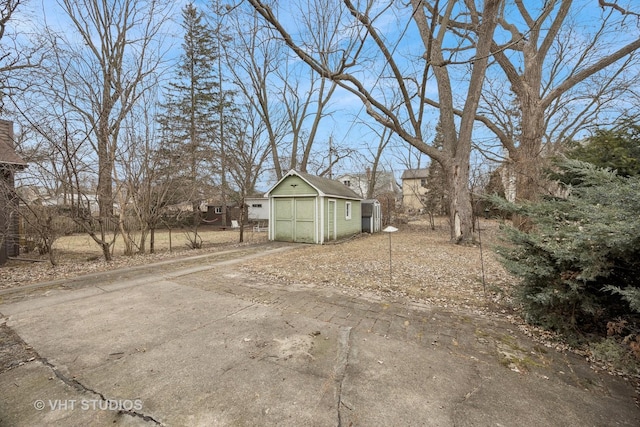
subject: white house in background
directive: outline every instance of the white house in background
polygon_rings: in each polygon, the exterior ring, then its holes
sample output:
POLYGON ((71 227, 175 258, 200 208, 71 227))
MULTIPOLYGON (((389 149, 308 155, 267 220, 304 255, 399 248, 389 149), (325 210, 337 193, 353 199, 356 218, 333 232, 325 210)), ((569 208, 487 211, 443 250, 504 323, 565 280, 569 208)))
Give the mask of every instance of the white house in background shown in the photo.
POLYGON ((268 221, 269 219, 269 199, 265 197, 252 197, 250 198, 245 198, 245 203, 247 206, 247 216, 249 221, 253 222, 268 221))
MULTIPOLYGON (((51 190, 41 186, 24 186, 17 190, 22 200, 29 205, 68 207, 79 205, 96 217, 99 213, 99 207, 97 194, 89 192, 84 192, 79 194, 76 192, 70 192, 63 194, 59 191, 51 190)), ((113 208, 115 213, 119 212, 119 205, 114 202, 113 208)))

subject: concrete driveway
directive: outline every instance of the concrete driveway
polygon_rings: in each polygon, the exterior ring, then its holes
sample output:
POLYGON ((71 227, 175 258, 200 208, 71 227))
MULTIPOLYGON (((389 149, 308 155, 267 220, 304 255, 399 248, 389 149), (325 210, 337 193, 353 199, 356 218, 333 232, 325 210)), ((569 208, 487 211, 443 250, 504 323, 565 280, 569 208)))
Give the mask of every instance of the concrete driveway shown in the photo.
POLYGON ((640 412, 634 401, 634 388, 619 378, 594 372, 583 359, 535 344, 503 320, 466 313, 446 311, 406 300, 392 300, 317 286, 282 286, 269 280, 246 275, 237 265, 249 257, 267 257, 272 253, 288 249, 294 257, 296 248, 264 246, 260 249, 113 272, 0 294, 0 335, 12 357, 0 370, 0 426, 162 425, 167 426, 640 426, 640 412))

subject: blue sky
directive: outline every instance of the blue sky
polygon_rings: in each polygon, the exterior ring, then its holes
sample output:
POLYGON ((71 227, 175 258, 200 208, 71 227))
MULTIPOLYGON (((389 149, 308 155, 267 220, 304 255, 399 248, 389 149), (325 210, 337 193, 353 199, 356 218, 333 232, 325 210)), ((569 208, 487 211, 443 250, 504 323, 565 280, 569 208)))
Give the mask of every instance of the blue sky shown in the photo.
MULTIPOLYGON (((378 145, 379 139, 376 133, 381 132, 382 128, 367 115, 359 98, 339 88, 333 97, 330 109, 336 112, 333 116, 325 118, 316 141, 318 153, 328 153, 328 142, 331 137, 335 146, 347 146, 365 156, 378 145)), ((402 41, 389 43, 395 47, 398 60, 401 66, 409 68, 413 67, 412 56, 419 55, 424 49, 420 40, 415 34, 415 28, 408 15, 406 9, 398 9, 396 14, 387 16, 378 26, 390 40, 396 40, 402 35, 402 41)), ((19 17, 15 22, 18 28, 28 31, 31 26, 28 21, 42 22, 45 18, 48 25, 62 32, 70 26, 59 10, 56 0, 28 0, 20 10, 19 17)), ((418 156, 416 149, 410 150, 405 142, 395 136, 390 145, 394 149, 387 154, 383 167, 394 169, 398 176, 406 166, 405 159, 412 158, 414 167, 418 165, 416 158, 421 157, 420 166, 424 166, 429 162, 425 155, 418 156)), ((579 37, 579 33, 588 31, 590 20, 599 14, 599 8, 591 6, 597 2, 590 0, 583 0, 582 22, 576 23, 574 37, 579 37)), ((181 8, 187 0, 173 1, 175 22, 168 29, 173 33, 174 53, 178 55, 182 35, 179 21, 181 8)), ((427 143, 433 138, 438 112, 432 108, 427 108, 428 118, 427 143)), ((334 168, 334 174, 346 172, 361 172, 362 165, 346 161, 334 168)), ((474 138, 479 142, 496 140, 491 133, 479 129, 474 138)), ((386 83, 370 72, 368 75, 362 74, 365 81, 375 82, 378 89, 386 83)), ((464 93, 466 84, 464 73, 458 76, 460 93, 464 93)), ((428 88, 434 94, 435 83, 430 82, 428 88)), ((201 0, 194 3, 202 6, 209 2, 201 0)), ((289 25, 296 23, 293 19, 283 22, 289 25)), ((307 66, 298 61, 300 67, 307 66)), ((621 38, 629 35, 621 34, 621 38)), ((371 70, 363 69, 363 73, 371 70)))
MULTIPOLYGON (((366 114, 362 103, 356 96, 338 87, 327 110, 334 112, 331 116, 324 118, 314 146, 319 155, 329 152, 328 142, 331 138, 334 147, 348 147, 365 157, 369 157, 371 151, 377 147, 382 127, 366 114)), ((45 24, 57 32, 62 33, 72 40, 74 36, 73 25, 60 9, 57 0, 28 0, 19 10, 13 23, 20 32, 30 33, 45 24)), ((412 155, 408 153, 407 144, 394 135, 389 149, 381 167, 387 170, 393 170, 398 177, 405 168, 407 159, 412 159, 411 167, 424 166, 428 163, 428 158, 414 150, 412 155)), ((180 23, 181 9, 188 0, 173 1, 175 21, 167 27, 174 37, 169 40, 173 45, 173 51, 176 58, 180 53, 179 47, 182 40, 180 23)), ((365 166, 359 161, 350 161, 348 159, 335 166, 333 174, 362 172, 365 166)), ((406 24, 388 19, 385 23, 389 32, 400 31, 398 27, 406 24)), ((437 120, 436 111, 432 109, 433 128, 437 120)), ((207 1, 202 0, 194 2, 200 6, 207 5, 207 1)), ((294 58, 299 67, 306 68, 305 64, 294 58)), ((405 37, 404 44, 415 43, 405 37)), ((376 86, 380 87, 384 82, 378 81, 376 86)))

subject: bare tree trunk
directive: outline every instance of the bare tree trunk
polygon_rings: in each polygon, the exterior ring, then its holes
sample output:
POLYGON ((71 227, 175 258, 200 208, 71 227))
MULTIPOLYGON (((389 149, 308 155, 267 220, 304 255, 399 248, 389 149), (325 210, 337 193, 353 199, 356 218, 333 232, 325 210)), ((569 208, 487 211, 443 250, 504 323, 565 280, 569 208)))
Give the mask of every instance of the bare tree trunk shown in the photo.
MULTIPOLYGON (((516 1, 517 8, 512 8, 510 14, 502 13, 498 17, 501 27, 512 35, 506 43, 493 42, 491 53, 508 81, 513 96, 505 96, 502 92, 487 101, 486 114, 476 117, 498 137, 509 155, 508 173, 515 178, 515 201, 535 201, 543 193, 548 191, 543 174, 544 159, 552 151, 551 147, 570 139, 586 127, 591 126, 600 109, 605 110, 611 104, 625 105, 619 96, 628 90, 630 82, 638 82, 637 73, 631 75, 622 71, 638 66, 637 52, 640 47, 636 24, 630 22, 627 16, 639 16, 638 11, 626 10, 614 3, 599 2, 603 12, 601 18, 589 17, 589 24, 594 30, 580 33, 578 39, 571 37, 578 14, 584 14, 580 6, 575 7, 572 1, 565 0, 558 2, 545 2, 542 8, 516 1), (517 112, 513 117, 507 117, 514 112, 510 102, 515 104, 517 112), (593 78, 605 69, 600 78, 593 78), (518 119, 520 128, 512 123, 518 119), (498 108, 493 108, 492 103, 500 104, 498 108), (504 104, 500 96, 507 98, 504 104)), ((518 216, 514 220, 515 224, 526 231, 531 225, 527 219, 518 216)))
POLYGON ((377 147, 376 151, 373 157, 373 161, 370 168, 371 169, 367 168, 367 186, 368 188, 366 196, 367 199, 371 199, 375 196, 377 179, 378 179, 378 167, 383 154, 386 147, 391 139, 392 132, 388 128, 384 128, 380 136, 380 140, 377 147))
MULTIPOLYGON (((93 240, 99 245, 104 256, 104 260, 108 262, 112 261, 112 253, 111 249, 116 239, 117 233, 114 233, 112 240, 110 241, 107 240, 106 233, 105 228, 106 230, 107 225, 103 223, 100 223, 99 235, 94 231, 89 231, 88 233, 93 240)), ((87 229, 87 224, 83 223, 82 225, 87 229)))
POLYGON ((155 253, 155 227, 151 227, 150 230, 150 252, 151 254, 155 253))
MULTIPOLYGON (((156 53, 157 36, 171 15, 170 5, 162 2, 137 2, 133 0, 121 0, 114 2, 105 2, 97 0, 60 0, 59 4, 73 26, 74 34, 66 49, 62 50, 57 46, 63 38, 52 36, 51 40, 61 83, 55 94, 65 106, 81 117, 88 126, 83 130, 93 149, 93 161, 97 163, 97 184, 95 189, 98 200, 98 230, 93 230, 90 224, 84 225, 94 240, 100 245, 106 261, 111 260, 113 241, 107 241, 110 223, 113 219, 114 191, 113 187, 114 169, 122 124, 139 102, 142 96, 154 86, 163 61, 156 53)), ((123 232, 123 237, 128 244, 123 224, 119 224, 118 229, 123 232)), ((78 186, 74 190, 79 193, 88 189, 78 186)), ((78 162, 72 155, 69 161, 78 162)), ((70 133, 75 134, 75 128, 70 133)))
POLYGON ((468 188, 469 172, 468 162, 465 164, 457 164, 451 161, 451 164, 447 164, 445 168, 445 177, 448 184, 449 194, 449 215, 451 236, 451 240, 457 243, 469 242, 473 240, 473 212, 470 193, 468 188))
MULTIPOLYGON (((541 152, 542 146, 542 138, 536 135, 539 131, 539 129, 543 129, 543 125, 536 120, 527 120, 523 119, 523 130, 525 126, 528 130, 523 132, 521 146, 510 155, 512 162, 512 165, 516 180, 515 191, 516 196, 515 201, 536 201, 542 193, 545 186, 542 170, 542 166, 545 160, 541 152)), ((527 217, 519 215, 513 215, 513 225, 524 231, 530 230, 532 224, 527 217)))
POLYGON ((125 218, 123 214, 119 214, 118 227, 123 240, 124 248, 124 256, 130 256, 135 255, 137 251, 136 248, 137 246, 134 239, 131 235, 131 230, 127 230, 125 222, 125 218))
POLYGON ((240 210, 239 227, 240 225, 239 234, 239 242, 242 243, 244 242, 244 232, 245 212, 246 208, 245 207, 245 199, 243 196, 240 202, 241 204, 240 210))

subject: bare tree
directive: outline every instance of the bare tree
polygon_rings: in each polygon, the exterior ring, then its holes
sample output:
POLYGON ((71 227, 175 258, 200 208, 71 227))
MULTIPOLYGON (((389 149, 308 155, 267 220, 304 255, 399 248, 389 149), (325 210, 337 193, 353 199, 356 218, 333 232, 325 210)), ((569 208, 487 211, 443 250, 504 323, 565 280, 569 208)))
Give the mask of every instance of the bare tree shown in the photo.
POLYGON ((0 112, 4 112, 5 97, 24 90, 32 84, 29 75, 30 71, 40 66, 46 51, 40 41, 41 34, 28 34, 20 33, 11 27, 11 23, 15 20, 15 16, 28 0, 0 0, 0 112), (32 40, 30 43, 19 40, 32 40))
MULTIPOLYGON (((255 10, 239 6, 225 16, 225 21, 233 35, 229 44, 225 46, 227 50, 226 55, 229 66, 229 71, 233 76, 233 82, 261 116, 265 124, 270 144, 270 151, 276 180, 283 176, 283 168, 296 169, 307 171, 312 159, 319 129, 324 120, 331 115, 330 103, 337 87, 336 83, 321 77, 307 67, 301 68, 299 62, 283 49, 272 30, 261 24, 255 10)), ((324 39, 323 35, 336 37, 335 23, 328 20, 321 26, 301 14, 303 26, 308 33, 324 39)), ((315 6, 320 8, 326 7, 325 2, 314 2, 315 6)), ((321 40, 320 43, 327 44, 331 40, 321 40)))
POLYGON ((277 78, 277 71, 279 66, 286 61, 286 53, 271 34, 269 29, 261 25, 254 13, 244 13, 242 6, 238 6, 233 12, 225 15, 224 19, 230 32, 233 36, 229 44, 225 44, 225 59, 234 84, 243 98, 247 100, 248 104, 259 116, 264 126, 264 132, 268 141, 272 164, 277 179, 282 178, 282 168, 279 152, 287 127, 287 119, 284 109, 278 100, 273 90, 274 82, 277 78))
POLYGON ((292 72, 288 71, 288 65, 279 69, 278 74, 283 85, 280 91, 279 97, 283 102, 288 120, 288 137, 292 140, 287 146, 288 150, 279 150, 279 155, 281 162, 284 157, 289 157, 289 169, 295 169, 306 172, 308 167, 315 139, 320 123, 327 114, 325 110, 336 87, 335 83, 319 77, 314 73, 310 71, 307 77, 297 76, 292 72), (306 91, 300 87, 310 85, 306 91), (307 131, 308 120, 312 121, 307 131))
POLYGON ((379 136, 379 142, 375 151, 373 154, 372 159, 371 166, 366 168, 368 172, 367 181, 368 179, 366 199, 371 199, 375 196, 378 184, 379 173, 382 169, 381 160, 387 146, 392 139, 393 133, 388 128, 384 128, 379 136))
MULTIPOLYGON (((15 194, 20 203, 19 213, 24 226, 23 231, 26 241, 27 251, 37 250, 41 256, 47 254, 52 265, 57 265, 58 261, 54 247, 55 241, 61 236, 72 232, 75 226, 73 217, 85 214, 90 208, 85 198, 71 187, 71 183, 83 181, 86 172, 84 168, 85 152, 68 133, 62 132, 56 126, 58 120, 64 121, 45 104, 32 106, 28 111, 20 109, 15 114, 20 123, 15 141, 20 148, 21 154, 29 166, 22 174, 15 194)), ((15 94, 11 99, 16 102, 15 94)))
POLYGON ((59 6, 75 30, 63 36, 48 28, 43 30, 44 40, 42 45, 49 53, 41 68, 32 70, 28 90, 17 91, 10 96, 21 120, 31 133, 29 148, 41 159, 35 168, 30 169, 30 179, 39 186, 48 189, 49 195, 69 210, 68 215, 87 232, 101 248, 105 260, 110 260, 117 232, 117 220, 112 216, 115 198, 122 196, 119 205, 126 209, 127 197, 123 195, 126 180, 116 162, 123 149, 120 140, 123 125, 142 95, 156 84, 163 64, 161 47, 164 41, 161 29, 168 19, 169 3, 154 0, 139 2, 128 0, 115 0, 107 2, 95 0, 72 1, 60 0, 59 6))
POLYGON ((515 193, 520 200, 533 200, 546 188, 541 181, 541 170, 545 156, 554 150, 555 144, 568 141, 595 123, 605 123, 619 116, 611 111, 624 104, 625 93, 637 94, 640 40, 637 36, 639 29, 638 11, 626 10, 614 2, 600 2, 600 13, 593 8, 594 2, 563 0, 546 1, 542 7, 518 0, 512 6, 504 9, 499 17, 499 26, 511 37, 505 42, 493 41, 491 50, 497 66, 507 80, 509 91, 500 90, 497 82, 502 77, 496 72, 490 72, 497 83, 488 90, 478 118, 498 137, 508 156, 508 168, 515 178, 515 193))
POLYGON ((114 171, 114 182, 121 190, 116 193, 116 199, 119 207, 118 224, 119 230, 124 242, 125 254, 145 253, 147 249, 147 238, 149 238, 149 253, 155 252, 155 231, 160 224, 168 200, 176 199, 171 192, 177 190, 172 178, 178 175, 176 165, 163 163, 166 159, 159 155, 160 140, 157 130, 158 124, 157 117, 158 107, 157 90, 145 92, 139 104, 138 103, 124 122, 124 131, 116 155, 116 167, 114 171))
POLYGON ((368 140, 377 142, 371 144, 367 143, 365 147, 366 153, 359 153, 352 158, 354 168, 360 171, 365 171, 365 176, 366 184, 361 192, 361 196, 367 199, 372 199, 376 197, 379 192, 392 190, 389 188, 380 188, 384 185, 390 184, 382 175, 386 169, 390 169, 390 165, 386 164, 384 154, 388 152, 387 148, 394 139, 395 134, 386 127, 375 126, 361 121, 360 125, 368 127, 370 136, 368 140))
POLYGON ((21 207, 19 214, 23 221, 23 234, 27 242, 27 246, 31 246, 38 251, 39 255, 47 255, 48 259, 52 266, 57 266, 58 262, 57 251, 54 247, 54 243, 62 236, 69 234, 73 231, 73 221, 64 215, 63 207, 43 205, 20 197, 21 207))
POLYGON ((157 83, 157 75, 164 62, 160 48, 163 42, 162 28, 171 14, 170 3, 163 1, 114 0, 107 2, 96 0, 60 0, 60 6, 72 23, 80 43, 58 36, 52 38, 52 49, 60 53, 53 72, 59 73, 62 85, 54 94, 69 106, 76 116, 75 125, 81 123, 97 159, 97 183, 96 190, 99 213, 97 220, 99 231, 92 236, 102 249, 105 260, 111 260, 111 243, 107 239, 107 227, 113 213, 114 199, 113 175, 115 168, 115 159, 123 123, 144 92, 157 83))
MULTIPOLYGON (((472 241, 472 213, 468 182, 472 132, 501 0, 484 1, 484 10, 477 10, 475 2, 467 1, 463 11, 458 10, 454 1, 447 2, 444 10, 421 0, 412 0, 409 14, 399 17, 404 10, 394 8, 395 2, 383 4, 370 1, 358 6, 349 0, 333 3, 326 10, 345 11, 351 18, 336 12, 341 18, 338 34, 349 34, 355 37, 337 37, 330 49, 321 50, 313 40, 294 38, 292 30, 285 27, 268 5, 258 0, 248 0, 252 5, 280 34, 286 44, 319 75, 335 82, 342 88, 357 96, 364 104, 369 115, 396 133, 409 144, 443 165, 450 197, 451 240, 458 242, 472 241), (423 134, 426 119, 425 106, 431 72, 437 85, 439 113, 446 144, 441 151, 425 142, 423 134), (462 104, 462 119, 456 124, 451 70, 458 62, 470 68, 465 98, 462 104), (407 32, 416 27, 423 45, 420 52, 399 52, 407 32), (457 12, 468 19, 466 31, 451 32, 449 24, 457 12), (394 12, 393 21, 401 23, 396 40, 383 26, 384 19, 394 12), (400 105, 391 105, 385 98, 385 88, 393 86, 401 98, 400 105), (369 76, 367 66, 379 77, 366 81, 362 74, 369 76), (380 54, 378 58, 365 55, 374 49, 380 54)), ((309 15, 320 21, 328 17, 310 9, 309 15)))
POLYGON ((240 216, 239 220, 240 230, 239 242, 244 242, 244 226, 246 215, 246 208, 245 199, 255 193, 256 183, 264 171, 264 164, 268 159, 270 150, 268 139, 263 136, 267 129, 256 110, 247 104, 247 108, 240 108, 237 116, 236 125, 227 130, 228 137, 227 144, 233 155, 227 159, 228 169, 231 178, 230 181, 236 191, 232 195, 240 209, 240 216))
MULTIPOLYGON (((55 77, 48 82, 44 80, 19 96, 12 97, 13 105, 17 110, 19 119, 22 123, 23 137, 22 151, 31 165, 23 181, 25 185, 34 189, 38 199, 43 198, 49 203, 60 206, 61 210, 42 209, 38 208, 28 209, 27 215, 31 216, 30 225, 34 228, 45 232, 51 222, 50 215, 55 212, 63 213, 80 226, 95 241, 100 244, 104 252, 105 246, 110 260, 111 254, 110 250, 117 235, 108 233, 109 225, 96 219, 98 212, 97 200, 95 196, 95 152, 88 139, 86 133, 74 126, 74 111, 66 103, 52 95, 52 89, 59 90, 58 81, 55 77)), ((25 199, 25 203, 32 204, 33 200, 25 199)))

